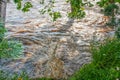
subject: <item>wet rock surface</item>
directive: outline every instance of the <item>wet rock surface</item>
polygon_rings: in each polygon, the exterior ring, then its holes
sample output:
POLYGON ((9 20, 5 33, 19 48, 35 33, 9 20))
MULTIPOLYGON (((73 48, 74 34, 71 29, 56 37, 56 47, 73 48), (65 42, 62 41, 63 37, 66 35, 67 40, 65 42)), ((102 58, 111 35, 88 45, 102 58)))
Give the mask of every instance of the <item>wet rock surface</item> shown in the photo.
POLYGON ((97 9, 96 8, 86 10, 87 14, 85 18, 80 20, 76 20, 70 19, 66 16, 68 11, 70 10, 69 4, 68 4, 63 0, 61 1, 57 0, 57 3, 55 3, 56 6, 55 10, 60 10, 63 16, 61 18, 54 22, 53 23, 48 15, 40 15, 39 13, 39 9, 43 7, 39 3, 39 1, 35 0, 29 0, 33 3, 34 7, 30 11, 26 13, 16 10, 16 7, 14 3, 13 5, 13 2, 8 3, 6 22, 6 29, 7 27, 8 31, 6 34, 6 38, 9 39, 15 39, 23 42, 24 48, 24 57, 21 58, 16 60, 10 59, 1 59, 0 64, 0 69, 6 71, 6 72, 15 73, 13 72, 21 73, 22 71, 26 71, 29 76, 33 78, 36 77, 42 77, 47 76, 45 77, 62 78, 66 78, 66 77, 71 75, 83 65, 89 63, 91 60, 91 55, 89 51, 90 43, 93 40, 99 41, 100 40, 105 39, 103 38, 110 35, 108 34, 112 31, 114 32, 112 29, 103 27, 104 23, 105 25, 106 19, 103 15, 96 11, 97 9), (92 9, 96 9, 96 10, 94 10, 92 9), (58 6, 61 5, 60 7, 58 6))

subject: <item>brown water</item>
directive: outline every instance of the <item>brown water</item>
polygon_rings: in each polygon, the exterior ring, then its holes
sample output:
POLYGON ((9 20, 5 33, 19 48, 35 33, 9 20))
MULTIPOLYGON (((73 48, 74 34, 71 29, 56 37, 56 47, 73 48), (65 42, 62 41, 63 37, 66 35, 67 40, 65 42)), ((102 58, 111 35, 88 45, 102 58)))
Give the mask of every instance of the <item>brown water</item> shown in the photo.
POLYGON ((69 4, 65 3, 64 0, 62 1, 57 0, 57 3, 55 4, 56 8, 53 10, 60 10, 63 16, 63 17, 54 22, 52 22, 50 18, 47 14, 45 15, 40 15, 39 10, 39 9, 43 7, 43 6, 39 4, 37 0, 29 0, 33 3, 34 7, 29 12, 25 13, 18 11, 13 3, 8 3, 7 10, 6 29, 7 27, 8 31, 6 35, 6 38, 14 38, 23 42, 24 46, 24 55, 25 56, 20 59, 16 60, 1 60, 0 65, 0 69, 4 70, 11 73, 16 72, 20 73, 20 72, 25 70, 31 78, 32 77, 37 77, 50 76, 54 78, 66 78, 66 77, 71 75, 77 70, 84 64, 89 63, 91 60, 91 55, 89 52, 90 41, 93 40, 97 40, 95 41, 101 40, 105 37, 103 36, 108 36, 114 33, 114 30, 112 33, 112 30, 108 28, 104 28, 103 26, 105 23, 105 19, 106 19, 103 15, 99 13, 97 7, 90 9, 86 10, 87 14, 85 18, 81 20, 76 20, 70 19, 66 16, 68 11, 70 10, 69 4), (55 48, 56 46, 57 44, 57 48, 55 48))

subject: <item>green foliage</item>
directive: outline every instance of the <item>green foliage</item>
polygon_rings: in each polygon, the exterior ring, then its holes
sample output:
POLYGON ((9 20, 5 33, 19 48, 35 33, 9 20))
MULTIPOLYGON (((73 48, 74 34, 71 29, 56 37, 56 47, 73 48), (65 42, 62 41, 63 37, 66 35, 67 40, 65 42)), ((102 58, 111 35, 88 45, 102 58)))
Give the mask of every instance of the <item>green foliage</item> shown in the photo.
POLYGON ((120 39, 120 26, 118 26, 115 33, 118 39, 119 37, 120 39))
POLYGON ((120 71, 117 71, 116 68, 112 68, 108 69, 109 68, 102 69, 97 67, 97 66, 93 64, 90 64, 86 65, 72 76, 69 80, 115 80, 120 77, 119 74, 120 76, 120 71))
POLYGON ((42 78, 30 79, 26 72, 23 72, 20 74, 19 75, 14 73, 13 75, 9 76, 9 73, 3 72, 5 71, 0 71, 0 80, 53 80, 55 79, 47 78, 42 78))
POLYGON ((113 17, 108 21, 109 22, 105 24, 112 27, 114 27, 118 28, 120 24, 120 18, 117 18, 113 17))
POLYGON ((21 1, 23 0, 14 0, 14 1, 17 5, 17 9, 21 9, 22 5, 21 1))
POLYGON ((61 17, 61 16, 60 12, 51 12, 48 14, 52 17, 53 21, 56 21, 57 19, 61 17))
POLYGON ((10 41, 3 39, 0 43, 0 57, 3 58, 17 58, 21 56, 22 54, 23 48, 21 43, 17 41, 10 41))
POLYGON ((111 26, 116 26, 117 27, 120 23, 117 21, 116 17, 114 16, 119 15, 119 6, 117 5, 120 4, 120 0, 100 0, 99 2, 96 3, 98 4, 101 8, 103 8, 103 13, 104 13, 104 15, 109 16, 110 17, 110 21, 106 24, 111 26), (119 3, 117 4, 117 3, 119 3))
POLYGON ((109 5, 105 6, 104 10, 104 14, 107 16, 114 16, 114 14, 117 14, 119 9, 118 5, 114 4, 116 3, 110 3, 112 4, 107 4, 109 5))
MULTIPOLYGON (((52 19, 52 21, 56 21, 57 19, 61 17, 61 16, 60 12, 54 11, 53 9, 55 1, 56 0, 53 0, 49 1, 47 5, 46 4, 44 8, 40 10, 40 13, 43 14, 48 13, 52 19)), ((45 1, 44 3, 44 0, 43 0, 39 3, 43 5, 44 5, 45 1)))
POLYGON ((100 44, 99 43, 96 49, 96 46, 93 46, 92 49, 92 53, 93 63, 96 64, 101 68, 110 68, 120 66, 120 45, 119 47, 120 43, 120 40, 119 39, 115 39, 109 40, 109 39, 105 41, 100 44))
POLYGON ((69 0, 69 1, 71 5, 71 12, 69 13, 69 17, 76 18, 83 18, 85 15, 84 8, 84 4, 82 0, 69 0))
POLYGON ((116 3, 120 3, 120 0, 101 0, 96 3, 101 7, 104 7, 102 8, 109 6, 112 2, 112 4, 116 3))
POLYGON ((85 10, 84 6, 87 6, 92 7, 94 5, 92 4, 88 1, 87 0, 83 2, 83 0, 67 0, 67 2, 70 2, 71 8, 71 12, 67 15, 72 18, 76 18, 80 19, 84 17, 85 17, 86 14, 84 10, 85 10))
POLYGON ((22 10, 24 12, 28 12, 30 9, 31 8, 33 7, 31 3, 32 2, 28 2, 24 3, 23 8, 22 5, 23 4, 22 0, 14 0, 15 4, 17 5, 17 9, 20 10, 22 10))
MULTIPOLYGON (((87 6, 90 7, 95 6, 88 0, 83 0, 85 1, 81 0, 66 0, 67 3, 70 3, 71 7, 71 12, 68 13, 68 16, 72 18, 80 18, 78 19, 85 17, 85 13, 86 14, 84 10, 86 9, 83 7, 87 6)), ((107 24, 111 25, 112 22, 110 22, 114 20, 112 19, 116 17, 114 16, 119 13, 119 8, 117 4, 115 3, 120 3, 120 0, 101 0, 96 3, 99 5, 102 9, 103 7, 103 13, 106 15, 111 17, 111 21, 107 24)), ((53 21, 54 21, 61 17, 61 16, 60 12, 56 11, 55 12, 53 8, 54 6, 55 0, 51 0, 47 2, 48 4, 44 6, 44 8, 39 11, 43 14, 47 13, 52 17, 53 21)), ((14 1, 17 5, 17 9, 21 10, 25 12, 29 11, 29 10, 32 6, 33 5, 29 2, 24 3, 24 7, 22 9, 22 0, 14 0, 14 1)), ((46 3, 44 2, 46 1, 42 0, 40 2, 40 4, 44 4, 43 5, 46 3)), ((114 25, 112 24, 112 26, 116 26, 114 25)))
POLYGON ((2 23, 0 23, 0 58, 16 58, 20 56, 23 50, 22 44, 20 42, 16 41, 9 41, 6 39, 4 39, 4 35, 6 31, 6 30, 2 23))
POLYGON ((108 5, 109 4, 109 0, 101 0, 98 2, 97 3, 100 7, 104 7, 108 5))
POLYGON ((19 76, 18 74, 14 74, 10 76, 8 75, 10 74, 3 71, 0 71, 0 80, 30 80, 28 76, 27 76, 25 72, 22 72, 19 76))
POLYGON ((120 0, 116 0, 114 1, 120 3, 120 0))
POLYGON ((0 23, 0 42, 3 40, 4 34, 6 31, 6 30, 3 25, 4 24, 0 23))
POLYGON ((92 61, 90 64, 87 64, 85 65, 71 77, 70 78, 69 80, 116 80, 118 78, 119 80, 120 76, 120 40, 115 38, 116 39, 109 40, 111 39, 108 39, 103 42, 96 45, 92 45, 91 49, 92 55, 93 60, 92 61))
POLYGON ((26 12, 30 10, 29 9, 33 6, 32 5, 30 2, 26 2, 24 5, 24 6, 22 10, 22 11, 26 12))

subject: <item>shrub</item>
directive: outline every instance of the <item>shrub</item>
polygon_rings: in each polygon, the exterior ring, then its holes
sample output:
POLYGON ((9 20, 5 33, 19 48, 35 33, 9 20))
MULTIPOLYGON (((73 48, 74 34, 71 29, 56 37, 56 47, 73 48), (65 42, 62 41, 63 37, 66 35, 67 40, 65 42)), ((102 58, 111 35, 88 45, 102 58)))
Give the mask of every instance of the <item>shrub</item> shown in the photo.
POLYGON ((109 40, 111 39, 108 39, 102 42, 103 43, 99 43, 96 45, 92 45, 91 50, 92 54, 92 58, 93 58, 92 62, 89 64, 84 65, 83 67, 69 78, 69 80, 117 80, 115 79, 120 78, 120 69, 119 71, 120 67, 120 40, 115 38, 116 39, 109 40))
POLYGON ((21 54, 22 56, 23 46, 22 48, 22 43, 21 43, 17 41, 9 41, 5 39, 3 39, 0 43, 0 54, 1 58, 16 58, 20 57, 21 54))
POLYGON ((0 23, 0 58, 16 58, 21 55, 23 49, 22 45, 23 44, 17 41, 9 41, 6 39, 4 39, 4 37, 6 30, 2 23, 0 23))

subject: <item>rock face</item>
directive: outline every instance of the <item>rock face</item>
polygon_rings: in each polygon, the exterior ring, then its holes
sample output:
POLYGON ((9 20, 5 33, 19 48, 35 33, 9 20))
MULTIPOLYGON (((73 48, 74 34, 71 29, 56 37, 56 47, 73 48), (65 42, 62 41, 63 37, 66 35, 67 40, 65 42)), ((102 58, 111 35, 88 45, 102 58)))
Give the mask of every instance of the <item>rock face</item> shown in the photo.
POLYGON ((55 6, 56 6, 55 10, 59 10, 62 14, 62 18, 61 18, 54 22, 51 21, 49 16, 47 15, 40 15, 39 12, 39 8, 40 10, 43 6, 39 4, 39 0, 28 0, 33 3, 34 7, 30 11, 26 13, 16 10, 16 5, 12 2, 8 3, 7 14, 6 27, 8 30, 7 35, 6 33, 6 38, 11 39, 15 39, 23 42, 24 46, 24 57, 21 58, 16 60, 9 60, 1 59, 0 65, 0 69, 11 73, 18 72, 16 73, 21 73, 22 71, 26 71, 29 76, 33 78, 40 77, 44 77, 62 78, 66 78, 71 75, 83 65, 89 63, 91 60, 91 55, 89 51, 90 43, 93 39, 94 40, 98 41, 104 39, 104 37, 108 36, 112 29, 107 28, 103 27, 107 19, 107 18, 100 14, 96 6, 91 9, 87 9, 86 7, 86 16, 85 18, 80 20, 76 20, 70 19, 66 16, 68 11, 70 10, 69 4, 64 1, 66 0, 56 0, 55 6))

